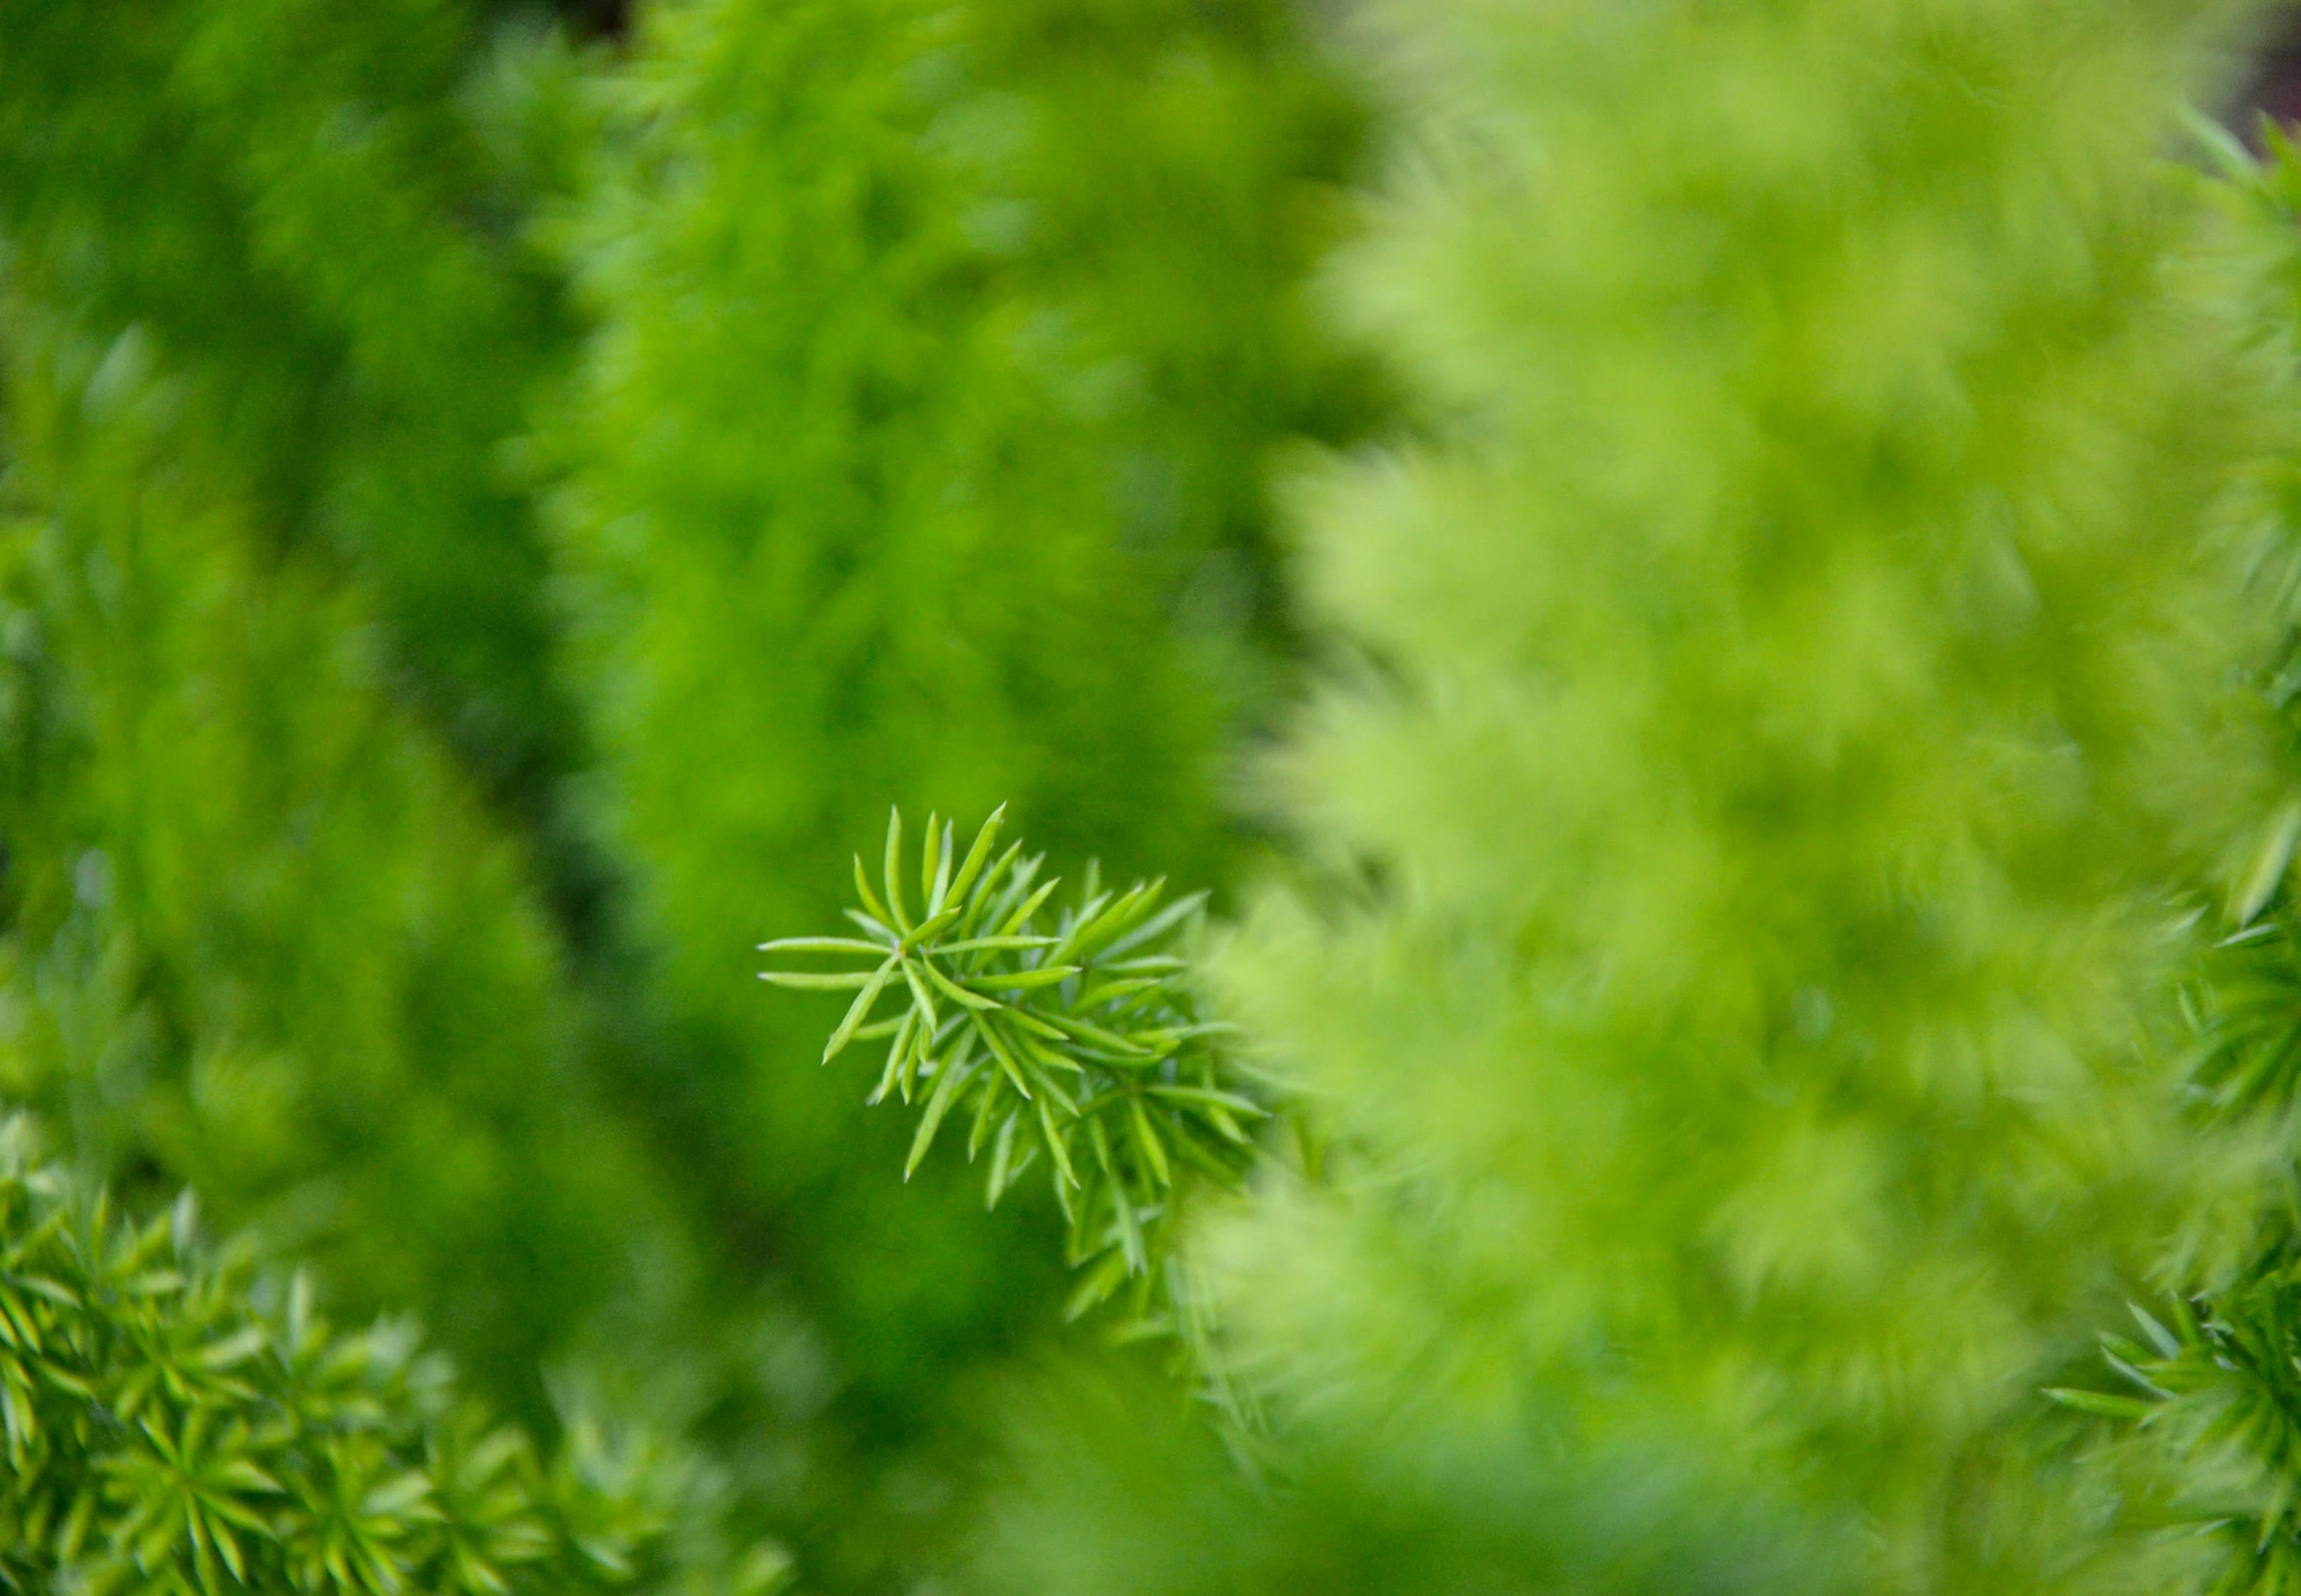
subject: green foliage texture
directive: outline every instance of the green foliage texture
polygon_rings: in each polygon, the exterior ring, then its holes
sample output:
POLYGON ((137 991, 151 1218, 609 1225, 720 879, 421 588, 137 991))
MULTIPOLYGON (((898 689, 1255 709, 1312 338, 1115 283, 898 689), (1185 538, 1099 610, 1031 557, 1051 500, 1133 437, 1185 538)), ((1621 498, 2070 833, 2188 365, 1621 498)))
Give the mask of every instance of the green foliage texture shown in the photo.
POLYGON ((2301 159, 2194 136, 2255 16, 2234 0, 657 0, 610 27, 468 0, 0 0, 0 1095, 42 1115, 60 1164, 0 1144, 0 1579, 16 1590, 768 1590, 785 1574, 821 1591, 2261 1593, 2301 1590, 2301 1229, 2295 1221, 2301 802, 2301 159), (329 1332, 313 1308, 420 1315, 458 1373, 399 1330, 329 1332), (188 1184, 242 1243, 208 1253, 178 1217, 141 1223, 188 1184), (993 821, 884 836, 886 803, 993 821))
MULTIPOLYGON (((1413 440, 1299 478, 1303 586, 1315 617, 1354 653, 1266 768, 1308 868, 1262 896, 1210 969, 1244 1055, 1325 1121, 1329 1153, 1314 1169, 1271 1160, 1257 1195, 1192 1240, 1221 1328, 1210 1356, 1277 1413, 1280 1439, 1339 1427, 1401 1449, 1536 1432, 1569 1455, 1630 1444, 1817 1523, 1860 1524, 1850 1563, 1866 1589, 1972 1591, 2285 1589, 2291 1514, 2289 1124, 2289 1102, 2291 989, 2263 911, 2293 853, 2278 736, 2282 538, 2242 486, 2289 446, 2290 300, 2261 333, 2229 313, 2224 246, 2195 187, 2160 167, 2179 93, 2206 84, 2231 15, 2212 7, 1875 1, 1864 5, 1373 8, 1369 26, 1406 129, 1367 234, 1335 270, 1333 301, 1392 361, 1421 418, 1413 440), (2161 1453, 2120 1446, 2046 1398, 2120 1302, 2149 1292, 2203 1293, 2111 1354, 2163 1406, 2067 1396, 2181 1440, 2161 1453), (2186 1019, 2172 994, 2195 966, 2202 994, 2186 1019)), ((1283 1511, 1235 1534, 1290 1540, 1283 1511)))
POLYGON ((538 1364, 593 1308, 636 1287, 630 1255, 687 1251, 615 1125, 585 1107, 551 904, 565 896, 538 772, 573 745, 543 647, 540 546, 489 456, 513 427, 550 318, 548 296, 523 278, 503 203, 518 152, 491 146, 478 19, 452 7, 267 7, 191 3, 8 12, 0 219, 7 245, 8 884, 9 1090, 47 1106, 57 1135, 133 1187, 195 1181, 228 1224, 258 1222, 312 1252, 364 1309, 420 1308, 474 1375, 515 1409, 539 1413, 538 1364))
MULTIPOLYGON (((2248 506, 2270 533, 2255 581, 2271 600, 2281 634, 2258 677, 2265 698, 2278 715, 2282 798, 2264 852, 2237 905, 2243 924, 2200 957, 2184 987, 2194 1039, 2185 1064, 2196 1102, 2208 1123, 2260 1128, 2290 1150, 2301 1079, 2301 944, 2297 946, 2291 853, 2297 828, 2291 795, 2301 743, 2294 718, 2295 689, 2301 685, 2301 608, 2293 561, 2301 503, 2295 496, 2296 372, 2301 372, 2301 169, 2288 136, 2265 126, 2262 162, 2218 139, 2223 181, 2211 190, 2229 222, 2222 290, 2263 362, 2282 379, 2269 414, 2283 427, 2282 442, 2244 482, 2248 506)), ((2167 1516, 2216 1538, 2224 1549, 2214 1588, 2252 1596, 2292 1589, 2301 1578, 2301 1536, 2295 1523, 2296 1481, 2301 1479, 2301 1388, 2294 1380, 2301 1326, 2295 1210, 2289 1189, 2271 1208, 2253 1247, 2229 1279, 2187 1287, 2135 1306, 2133 1324, 2106 1337, 2105 1364, 2079 1388, 2056 1393, 2073 1405, 2129 1423, 2175 1461, 2181 1484, 2167 1516)))
POLYGON ((1067 1222, 1066 1261, 1084 1271, 1067 1307, 1073 1319, 1133 1281, 1136 1330, 1179 1331, 1175 1242, 1194 1186, 1237 1187, 1255 1145, 1245 1129, 1269 1113, 1224 1066, 1185 979, 1182 934, 1195 928, 1204 894, 1162 905, 1163 880, 1103 891, 1091 864, 1077 901, 1042 922, 1060 879, 1037 882, 1044 855, 1023 858, 1019 841, 994 856, 1004 808, 992 811, 961 860, 952 824, 926 823, 915 918, 907 911, 900 812, 891 815, 877 892, 858 856, 854 874, 862 906, 848 911, 863 937, 792 937, 761 944, 763 953, 863 957, 870 967, 857 971, 766 971, 762 978, 786 988, 856 992, 823 1052, 828 1065, 853 1042, 887 1042, 883 1067, 866 1103, 919 1097, 921 1110, 903 1172, 907 1182, 954 1111, 967 1123, 967 1161, 990 1148, 984 1206, 993 1208, 1043 1151, 1052 1192, 1067 1222), (880 998, 893 998, 899 1014, 873 1019, 880 998))
MULTIPOLYGON (((645 12, 575 197, 547 225, 590 325, 579 370, 541 433, 571 666, 600 750, 580 811, 628 873, 629 926, 663 1044, 633 1064, 634 1095, 746 1240, 817 1312, 842 1365, 841 1413, 893 1448, 919 1437, 965 1370, 1042 1331, 1063 1288, 1039 1250, 1007 1239, 954 1169, 929 1161, 904 1201, 863 1172, 898 1166, 909 1131, 853 1113, 860 1090, 840 1072, 807 1070, 838 1010, 761 1001, 750 950, 762 939, 835 923, 849 854, 875 846, 887 800, 978 816, 1002 798, 1064 869, 1099 851, 1118 868, 1209 875, 1235 845, 1220 810, 1220 771, 1234 730, 1263 714, 1286 655, 1262 473, 1270 450, 1294 433, 1349 436, 1379 388, 1317 339, 1295 286, 1326 233, 1359 114, 1282 3, 800 3, 694 0, 645 12)), ((824 1511, 848 1518, 862 1482, 824 1511)))
POLYGON ((602 1300, 618 1246, 655 1200, 616 1152, 616 1133, 569 1095, 550 932, 512 846, 491 829, 449 763, 382 692, 359 599, 291 555, 268 559, 247 525, 229 468, 215 468, 177 394, 140 369, 133 338, 106 352, 16 340, 7 568, 10 622, 8 1090, 47 1106, 81 1153, 130 1175, 194 1181, 229 1222, 257 1220, 319 1251, 369 1305, 428 1303, 444 1334, 505 1393, 531 1386, 555 1325, 602 1300))
MULTIPOLYGON (((596 326, 560 446, 573 464, 558 502, 579 646, 605 756, 604 824, 640 865, 639 910, 689 1008, 728 1035, 729 1099, 775 1130, 780 1156, 748 1177, 788 1192, 818 1188, 850 1122, 844 1097, 764 1062, 790 1036, 743 985, 756 932, 837 912, 825 884, 876 829, 857 813, 890 791, 977 815, 1004 796, 1058 857, 1089 851, 1206 868, 1216 842, 1209 784, 1226 692, 1253 672, 1198 663, 1163 621, 1172 605, 1220 609, 1266 559, 1258 475, 1265 449, 1333 404, 1287 351, 1289 271, 1317 239, 1310 181, 1337 166, 1350 119, 1307 68, 1283 56, 1284 11, 1256 5, 924 6, 687 4, 651 12, 585 205, 558 228, 596 326), (1215 130, 1264 120, 1211 150, 1215 130)), ((1254 633, 1245 621, 1221 630, 1236 655, 1254 633)))
POLYGON ((267 543, 326 550, 338 567, 357 570, 387 628, 383 666, 497 792, 534 807, 540 779, 568 757, 574 727, 548 672, 538 541, 490 452, 520 425, 521 391, 546 356, 556 317, 549 283, 525 266, 516 233, 518 188, 535 153, 485 72, 489 22, 483 9, 415 0, 368 6, 144 0, 118 7, 9 6, 0 17, 0 180, 10 278, 101 344, 131 325, 201 389, 267 543))
POLYGON ((241 1590, 392 1596, 407 1589, 486 1596, 522 1591, 698 1590, 767 1592, 784 1572, 766 1553, 740 1564, 693 1561, 701 1484, 691 1460, 610 1441, 594 1424, 577 1424, 549 1460, 518 1429, 493 1422, 420 1349, 404 1324, 345 1335, 315 1316, 305 1277, 285 1280, 257 1269, 241 1250, 213 1251, 197 1237, 190 1200, 148 1224, 125 1219, 34 1158, 29 1123, 17 1116, 0 1125, 0 1425, 8 1465, 0 1482, 0 1583, 13 1591, 77 1590, 183 1596, 241 1590))
POLYGON ((1308 1411, 1417 1409, 1471 1426, 1530 1409, 1572 1435, 1640 1435, 1819 1511, 1860 1516, 1878 1589, 2030 1591, 2163 1588, 2190 1548, 2120 1526, 2121 1493, 2056 1450, 2038 1387, 2142 1282, 2188 1282, 2234 1264, 2275 1167, 2266 1141, 2199 1135, 2184 1105, 2168 993, 2184 946, 2237 896, 2273 794, 2268 720, 2249 684, 2271 660, 2271 612, 2243 582, 2255 536, 2229 512, 2234 477, 2275 437, 2269 381, 2183 271, 2201 233, 2196 204, 2157 167, 2176 96, 2210 67, 2215 7, 1876 1, 1856 6, 1421 7, 1375 18, 1417 127, 1369 236, 1339 266, 1336 293, 1432 408, 1428 437, 1300 483, 1307 596, 1369 664, 1325 693, 1274 765, 1280 799, 1320 852, 1356 868, 1262 900, 1216 967, 1228 1011, 1296 1092, 1331 1106, 1338 1146, 1325 1183, 1285 1183, 1205 1241, 1241 1372, 1308 1411))
POLYGON ((803 1026, 756 1003, 747 950, 805 904, 887 797, 1018 795, 1059 847, 1208 872, 1223 847, 1216 767, 1288 667, 1262 467, 1284 437, 1351 435, 1377 403, 1373 380, 1333 355, 1295 285, 1330 232, 1362 112, 1283 4, 991 0, 958 8, 689 4, 644 8, 622 38, 575 43, 544 14, 458 0, 138 0, 118 7, 0 6, 0 365, 6 383, 0 1091, 38 1104, 73 1162, 147 1203, 194 1182, 217 1216, 308 1261, 339 1308, 417 1312, 479 1390, 545 1431, 558 1421, 544 1373, 587 1367, 647 1420, 710 1449, 751 1527, 794 1539, 828 1585, 880 1588, 945 1559, 940 1517, 966 1471, 929 1445, 946 1385, 1037 1326, 1060 1281, 945 1179, 941 1206, 889 1189, 838 1085, 786 1064, 803 1026))

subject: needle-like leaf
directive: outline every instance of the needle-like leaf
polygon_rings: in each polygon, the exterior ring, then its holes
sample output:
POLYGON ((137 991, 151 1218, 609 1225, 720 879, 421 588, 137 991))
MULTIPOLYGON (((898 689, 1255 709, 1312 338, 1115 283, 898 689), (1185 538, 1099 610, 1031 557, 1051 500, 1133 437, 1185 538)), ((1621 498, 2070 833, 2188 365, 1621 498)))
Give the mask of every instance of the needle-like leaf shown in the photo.
POLYGON ((903 1173, 918 1169, 948 1116, 973 1093, 967 1157, 991 1148, 985 1203, 993 1204, 1043 1154, 1092 1301, 1101 1301, 1127 1279, 1154 1296, 1169 1276, 1163 1261, 1188 1190, 1197 1183, 1236 1184, 1252 1159, 1253 1143, 1240 1123, 1268 1112, 1219 1054, 1220 1029, 1199 1020, 1185 962, 1171 947, 1203 911, 1203 893, 1162 904, 1163 882, 1106 891, 1091 864, 1074 905, 1051 914, 1060 879, 1037 880, 1039 864, 1012 841, 993 859, 1004 811, 993 811, 959 862, 952 823, 930 816, 918 872, 926 911, 913 921, 901 892, 900 813, 891 809, 879 896, 857 870, 861 907, 848 912, 868 938, 784 937, 769 949, 871 959, 868 971, 795 976, 790 985, 857 987, 860 993, 826 1057, 858 1040, 886 1041, 887 1053, 868 1101, 911 1100, 923 1076, 926 1094, 903 1173), (869 1023, 870 1006, 896 979, 909 1000, 898 1018, 869 1023))

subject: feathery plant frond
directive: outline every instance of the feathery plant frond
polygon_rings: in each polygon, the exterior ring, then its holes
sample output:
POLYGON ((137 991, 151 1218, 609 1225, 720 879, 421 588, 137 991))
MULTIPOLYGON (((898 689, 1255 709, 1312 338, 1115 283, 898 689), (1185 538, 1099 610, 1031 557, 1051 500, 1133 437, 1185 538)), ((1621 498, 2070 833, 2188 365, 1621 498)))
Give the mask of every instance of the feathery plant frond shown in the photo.
POLYGON ((1039 879, 1044 855, 1024 856, 1018 840, 993 857, 1006 812, 1001 804, 959 858, 952 824, 928 817, 918 872, 919 914, 908 907, 900 811, 890 814, 879 891, 856 857, 857 937, 802 936, 761 943, 761 952, 866 958, 869 968, 833 973, 768 970, 761 978, 785 987, 857 993, 823 1051, 826 1064, 857 1042, 885 1041, 884 1063, 868 1103, 895 1095, 922 1108, 904 1172, 908 1179, 951 1119, 964 1123, 969 1161, 988 1151, 986 1203, 993 1206, 1042 1154, 1068 1226, 1068 1260, 1083 1271, 1067 1309, 1073 1319, 1136 1280, 1136 1306, 1147 1328, 1175 1301, 1171 1239, 1190 1182, 1236 1186, 1255 1155, 1248 1126, 1270 1112, 1214 1046, 1219 1026, 1200 1020, 1177 946, 1202 916, 1203 892, 1166 902, 1163 879, 1106 890, 1092 864, 1074 903, 1052 907, 1060 878, 1039 879), (873 1018, 882 998, 903 1003, 899 1014, 873 1018))
POLYGON ((89 1596, 219 1596, 229 1590, 330 1596, 483 1596, 657 1588, 731 1590, 762 1596, 782 1582, 780 1556, 766 1547, 728 1568, 683 1568, 672 1551, 680 1507, 698 1483, 667 1453, 610 1445, 587 1424, 574 1424, 555 1459, 463 1398, 405 1329, 387 1323, 364 1334, 336 1332, 314 1314, 306 1277, 282 1282, 238 1252, 213 1253, 197 1241, 190 1199, 149 1223, 118 1216, 104 1197, 78 1203, 64 1175, 35 1162, 30 1122, 18 1115, 0 1124, 0 1592, 80 1591, 89 1596))
POLYGON ((2057 1388, 2049 1392, 2060 1404, 2160 1435, 2160 1455, 2176 1460, 2178 1495, 2163 1512, 2218 1542, 2223 1554, 2210 1584, 2215 1596, 2278 1596, 2301 1588, 2301 1272, 2287 1255, 2210 1297, 2168 1299, 2157 1314, 2134 1307, 2140 1336, 2104 1335, 2103 1356, 2115 1388, 2057 1388))

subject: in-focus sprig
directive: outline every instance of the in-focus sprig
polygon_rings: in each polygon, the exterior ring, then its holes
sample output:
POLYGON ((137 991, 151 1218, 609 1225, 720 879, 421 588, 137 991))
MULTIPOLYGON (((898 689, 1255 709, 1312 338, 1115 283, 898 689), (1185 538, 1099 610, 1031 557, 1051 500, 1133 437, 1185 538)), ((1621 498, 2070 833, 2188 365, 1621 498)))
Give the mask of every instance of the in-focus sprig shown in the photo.
POLYGON ((863 936, 789 937, 760 945, 765 953, 817 953, 869 960, 867 969, 830 973, 770 970, 762 978, 784 987, 856 991, 822 1056, 827 1063, 856 1042, 885 1040, 885 1061, 868 1103, 895 1095, 922 1108, 904 1174, 914 1172, 947 1122, 965 1123, 968 1160, 988 1152, 986 1202, 993 1206, 1042 1154, 1069 1229, 1067 1257, 1082 1273, 1068 1308, 1074 1318, 1135 1280, 1141 1323, 1155 1329, 1172 1300, 1170 1240, 1181 1202, 1194 1179, 1234 1187, 1255 1156, 1248 1125, 1269 1112, 1226 1068, 1213 1040, 1220 1027, 1200 1020, 1176 945, 1202 913, 1204 893, 1164 903, 1164 880, 1140 881, 1122 891, 1102 889, 1093 864, 1074 903, 1050 910, 1060 879, 1038 880, 1044 856, 1023 857, 1019 841, 992 858, 1005 815, 1001 805, 959 860, 951 824, 929 817, 918 877, 922 911, 913 917, 905 894, 901 815, 890 814, 879 892, 857 857, 854 871, 861 906, 847 911, 863 936), (899 1014, 873 1018, 886 996, 904 1002, 899 1014))

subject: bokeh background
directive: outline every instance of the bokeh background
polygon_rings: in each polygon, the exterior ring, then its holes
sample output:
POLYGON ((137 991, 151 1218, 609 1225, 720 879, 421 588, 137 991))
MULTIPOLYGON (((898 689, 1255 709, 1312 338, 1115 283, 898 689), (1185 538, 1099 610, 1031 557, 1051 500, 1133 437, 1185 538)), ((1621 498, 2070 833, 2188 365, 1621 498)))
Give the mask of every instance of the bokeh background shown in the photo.
POLYGON ((859 1110, 867 1081, 817 1067, 825 1009, 760 989, 752 944, 836 917, 851 849, 875 842, 888 801, 977 817, 1001 800, 1052 859, 1213 885, 1259 841, 1229 787, 1238 746, 1266 725, 1303 652, 1278 589, 1268 469, 1292 439, 1346 443, 1384 422, 1383 384, 1319 329, 1303 281, 1342 227, 1368 121, 1364 92, 1287 0, 724 0, 645 7, 332 0, 10 3, 0 10, 0 174, 6 436, 0 555, 0 1088, 134 1205, 195 1185, 215 1223, 309 1263, 339 1318, 411 1312, 489 1401, 549 1433, 575 1399, 697 1441, 729 1476, 736 1518, 787 1543, 820 1589, 907 1589, 942 1555, 1000 1367, 1059 1331, 1060 1262, 1052 1205, 989 1217, 956 1161, 896 1181, 908 1128, 859 1110))
MULTIPOLYGON (((993 1216, 955 1158, 896 1180, 911 1127, 862 1110, 863 1066, 815 1066, 835 1007, 759 988, 754 944, 836 922, 852 852, 875 846, 888 802, 975 818, 999 802, 1052 861, 1231 892, 1289 841, 1248 772, 1330 648, 1288 599, 1289 535, 1270 484, 1302 455, 1417 434, 1433 417, 1330 313, 1321 263, 1362 225, 1384 100, 1336 6, 1241 0, 0 0, 0 1095, 35 1110, 66 1160, 144 1209, 196 1187, 216 1225, 307 1265, 338 1319, 411 1314, 487 1403, 549 1437, 581 1419, 668 1437, 703 1460, 727 1535, 784 1548, 810 1591, 939 1590, 961 1562, 1018 1589, 1196 1589, 1190 1548, 1255 1546, 1257 1589, 1336 1589, 1529 1567, 1512 1536, 1605 1509, 1650 1526, 1660 1485, 1551 1479, 1527 1496, 1516 1457, 1378 1475, 1313 1462, 1275 1510, 1187 1423, 1114 1460, 1075 1434, 1082 1411, 1120 1431, 1167 1412, 1153 1359, 1063 1327, 1059 1216, 1036 1189, 993 1216), (1044 1572, 1067 1508, 1028 1496, 982 1529, 985 1491, 1015 1467, 1067 1485, 1146 1559, 1044 1572), (1006 1452, 1056 1366, 1078 1394, 1006 1452)), ((2301 115, 2301 27, 2261 43, 2224 120, 2301 115)), ((1702 1564, 1627 1528, 1654 1560, 1653 1589, 1702 1564)))

